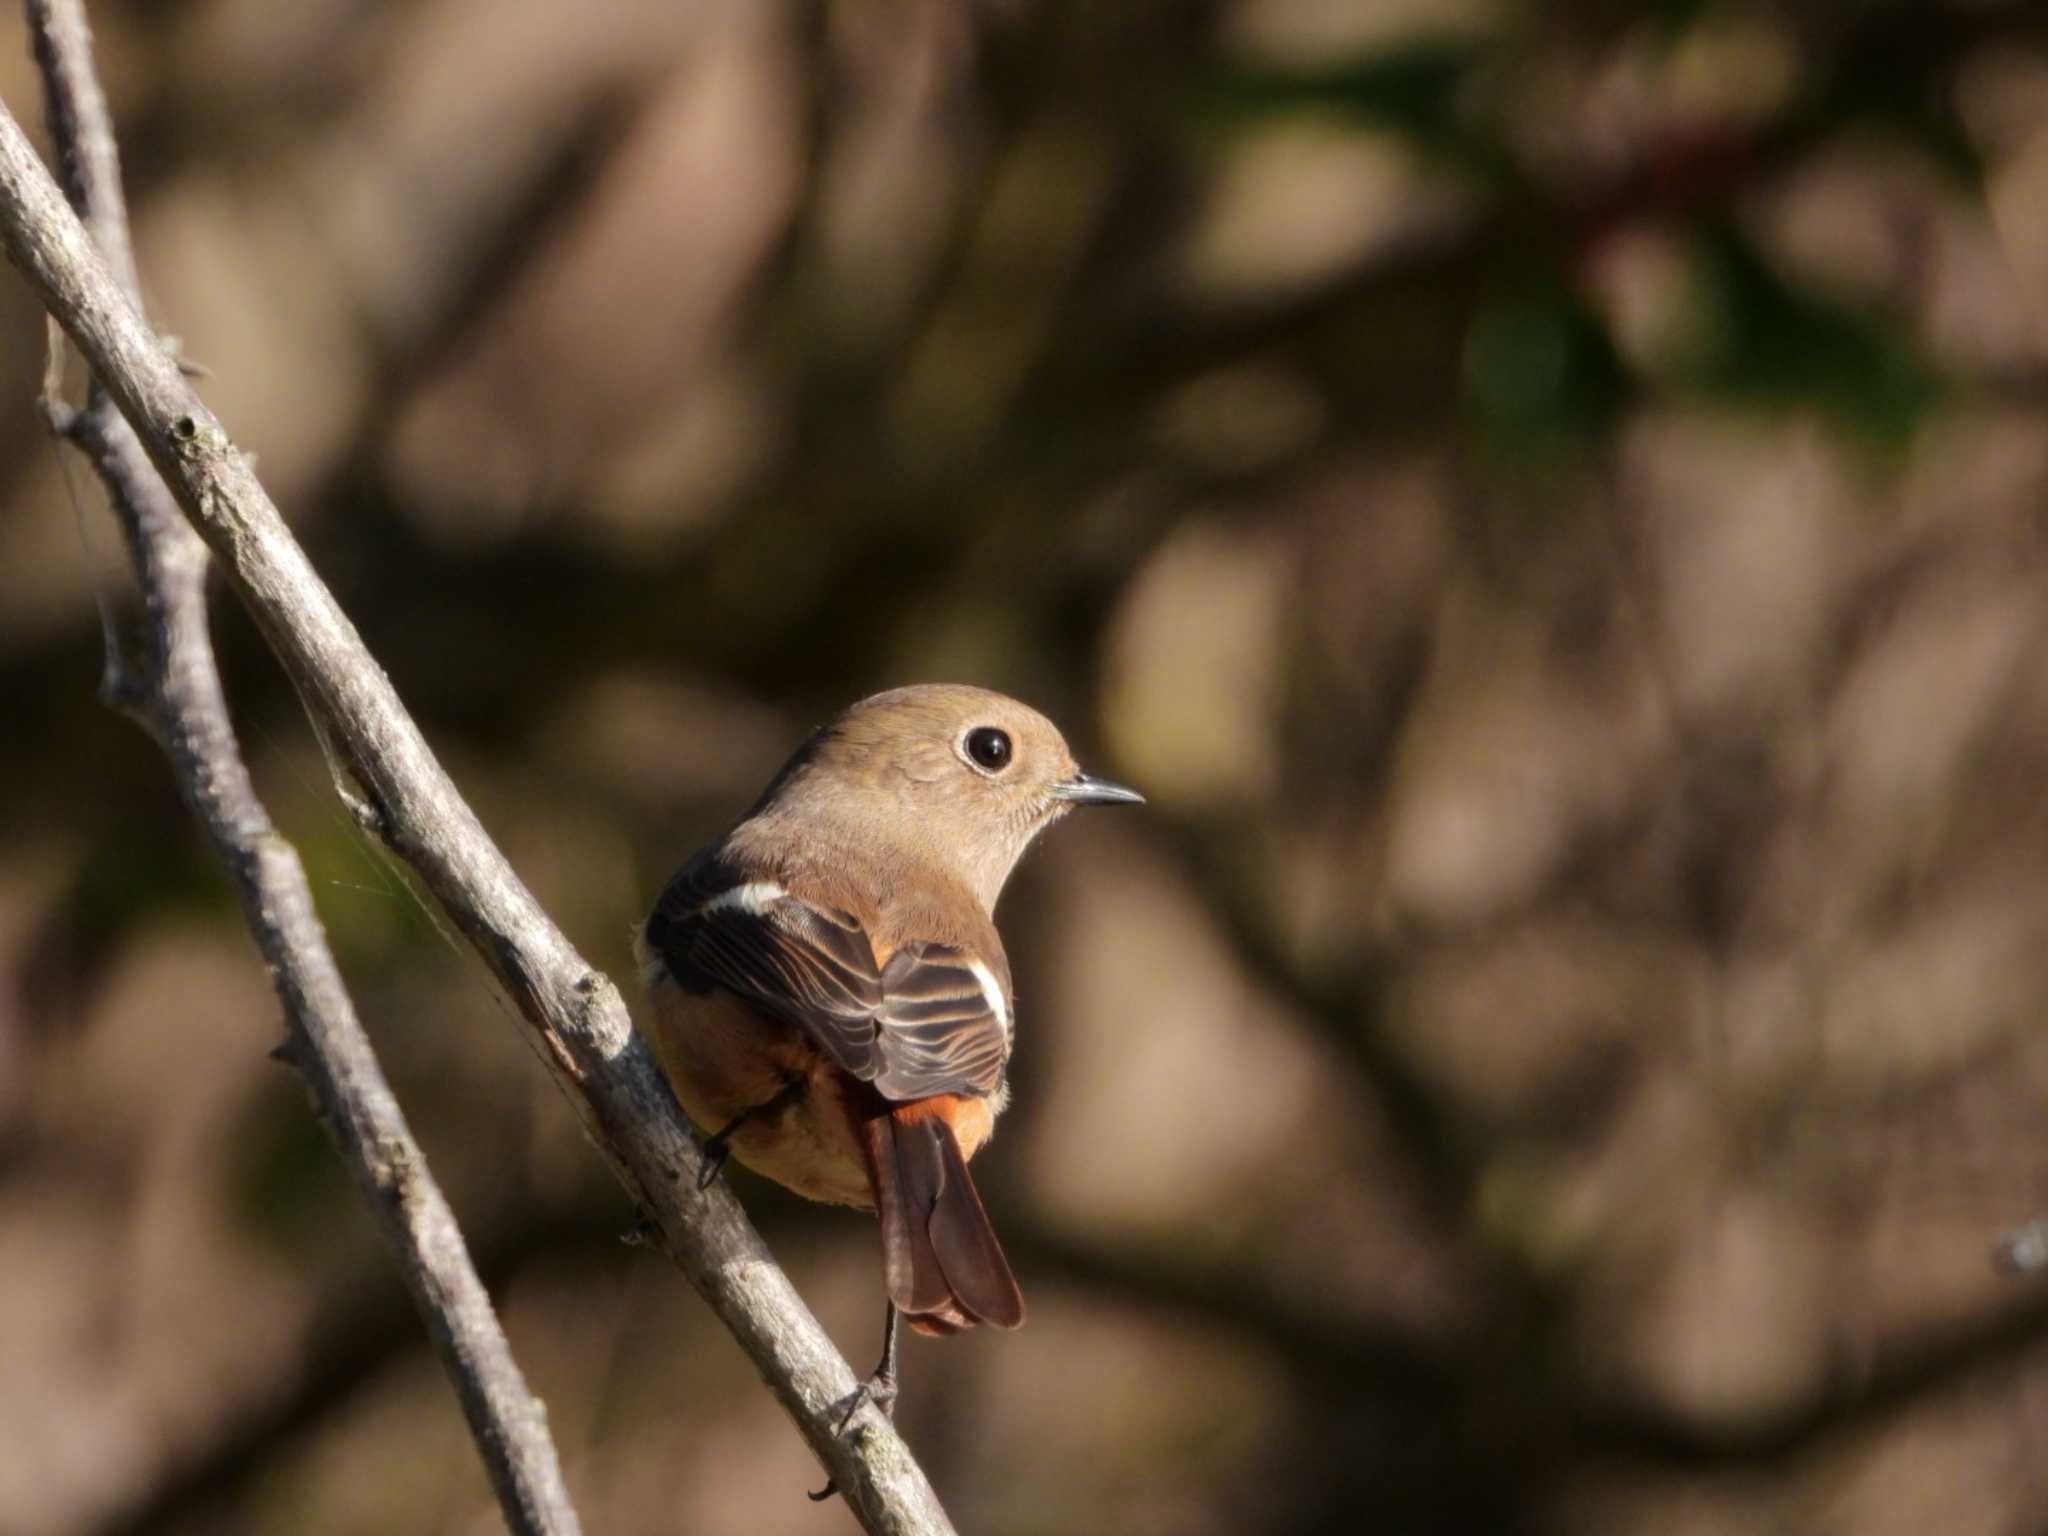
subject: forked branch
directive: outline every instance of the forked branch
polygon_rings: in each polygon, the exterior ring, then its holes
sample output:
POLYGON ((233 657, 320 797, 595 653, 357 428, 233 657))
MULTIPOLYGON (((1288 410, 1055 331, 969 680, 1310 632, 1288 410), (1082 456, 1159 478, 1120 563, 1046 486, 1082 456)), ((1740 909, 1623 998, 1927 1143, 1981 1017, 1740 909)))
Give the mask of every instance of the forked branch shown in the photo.
MULTIPOLYGON (((855 1376, 769 1254, 738 1204, 722 1186, 696 1187, 702 1154, 612 983, 584 961, 523 885, 436 759, 385 675, 303 553, 256 477, 100 254, 11 115, 0 107, 0 243, 79 350, 298 686, 316 728, 345 766, 351 807, 422 877, 514 1001, 537 1049, 629 1193, 658 1229, 667 1250, 748 1352, 868 1531, 933 1536, 952 1530, 930 1486, 890 1423, 870 1406, 839 1433, 841 1411, 856 1389, 855 1376)), ((277 865, 282 846, 264 823, 247 829, 258 865, 277 865)), ((310 998, 322 979, 311 974, 297 983, 310 998)))
MULTIPOLYGON (((509 1528, 523 1536, 575 1536, 579 1529, 541 1406, 527 1389, 450 1208, 434 1181, 355 1013, 320 923, 299 858, 275 828, 254 789, 235 736, 211 643, 205 595, 208 555, 107 394, 95 381, 84 409, 71 410, 57 397, 54 360, 43 406, 52 427, 80 450, 100 475, 124 537, 141 593, 143 631, 138 662, 130 662, 110 621, 104 692, 154 735, 168 756, 180 789, 230 876, 285 1012, 288 1037, 277 1053, 300 1072, 323 1121, 373 1210, 460 1398, 509 1528)), ((30 35, 48 96, 48 120, 73 205, 88 219, 109 267, 133 298, 134 276, 112 124, 95 73, 81 0, 28 0, 30 35)))

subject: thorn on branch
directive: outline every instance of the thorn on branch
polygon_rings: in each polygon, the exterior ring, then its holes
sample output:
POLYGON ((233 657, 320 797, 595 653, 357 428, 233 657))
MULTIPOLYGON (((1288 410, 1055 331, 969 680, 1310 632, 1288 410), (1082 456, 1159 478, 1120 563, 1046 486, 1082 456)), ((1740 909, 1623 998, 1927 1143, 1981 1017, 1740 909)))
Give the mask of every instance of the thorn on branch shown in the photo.
POLYGON ((337 790, 352 818, 365 833, 385 843, 389 843, 389 822, 377 805, 366 796, 354 791, 350 785, 337 780, 337 790))
POLYGON ((61 439, 77 444, 80 436, 79 424, 82 413, 58 396, 46 394, 38 398, 38 410, 52 434, 61 439))
POLYGON ((353 768, 346 755, 337 748, 329 726, 321 713, 309 711, 308 717, 337 796, 360 830, 386 847, 395 847, 392 823, 353 768))
POLYGON ((193 380, 205 380, 213 377, 212 370, 206 365, 183 354, 182 338, 171 332, 158 332, 158 340, 175 361, 181 376, 193 380))
POLYGON ((159 726, 151 691, 121 657, 118 648, 108 648, 97 694, 100 702, 110 710, 127 718, 153 737, 160 737, 159 726))
POLYGON ((625 1246, 632 1248, 657 1248, 661 1245, 662 1235, 659 1227, 643 1209, 636 1212, 635 1224, 620 1235, 619 1241, 625 1246))

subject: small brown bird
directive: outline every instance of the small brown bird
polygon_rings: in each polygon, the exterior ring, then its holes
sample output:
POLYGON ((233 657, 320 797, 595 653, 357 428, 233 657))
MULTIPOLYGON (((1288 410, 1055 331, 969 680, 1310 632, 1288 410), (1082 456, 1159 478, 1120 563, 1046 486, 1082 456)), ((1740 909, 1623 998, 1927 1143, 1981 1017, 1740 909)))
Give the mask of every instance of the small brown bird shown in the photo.
POLYGON ((887 1303, 883 1357, 866 1389, 886 1410, 894 1397, 896 1318, 927 1334, 948 1334, 982 1323, 1013 1329, 1025 1319, 1024 1301, 967 1169, 1004 1106, 1015 1023, 1010 972, 991 914, 1007 877, 1034 837, 1076 804, 1143 802, 1135 791, 1081 773, 1059 731, 1034 709, 982 688, 932 685, 898 689, 859 702, 804 743, 737 826, 686 862, 664 890, 636 943, 653 1010, 649 1037, 683 1108, 709 1134, 710 1177, 728 1156, 806 1197, 879 1213, 887 1303))

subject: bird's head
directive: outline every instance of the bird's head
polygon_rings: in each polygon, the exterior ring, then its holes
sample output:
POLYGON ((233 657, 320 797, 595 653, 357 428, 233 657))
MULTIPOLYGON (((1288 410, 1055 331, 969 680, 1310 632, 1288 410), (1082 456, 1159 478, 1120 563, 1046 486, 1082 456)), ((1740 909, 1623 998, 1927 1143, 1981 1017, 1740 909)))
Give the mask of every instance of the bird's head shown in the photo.
POLYGON ((1003 694, 966 685, 919 685, 878 694, 852 706, 808 742, 764 797, 763 808, 801 797, 811 815, 823 809, 836 818, 856 821, 862 838, 908 842, 919 856, 955 873, 991 907, 1013 867, 1037 834, 1078 804, 1143 803, 1138 792, 1082 772, 1060 731, 1037 710, 1003 694))

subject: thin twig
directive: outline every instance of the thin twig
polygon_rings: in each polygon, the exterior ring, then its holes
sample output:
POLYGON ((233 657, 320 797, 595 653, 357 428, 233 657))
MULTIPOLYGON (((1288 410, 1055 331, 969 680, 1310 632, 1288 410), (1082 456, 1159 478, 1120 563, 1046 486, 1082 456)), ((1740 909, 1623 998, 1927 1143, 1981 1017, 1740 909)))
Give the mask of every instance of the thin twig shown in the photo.
POLYGON ((118 403, 345 761, 381 835, 421 876, 514 1000, 537 1048, 631 1196, 658 1226, 667 1250, 748 1352, 867 1531, 932 1536, 952 1527, 899 1435, 877 1409, 864 1407, 841 1435, 836 1428, 857 1381, 724 1187, 695 1188, 702 1154, 613 983, 586 962, 532 897, 443 770, 380 668, 288 529, 248 464, 113 278, 13 119, 0 110, 0 242, 118 403))
POLYGON ((73 208, 80 214, 121 289, 140 300, 113 120, 95 67, 89 28, 81 0, 26 0, 31 49, 45 86, 47 121, 57 155, 61 183, 73 208))
MULTIPOLYGON (((326 1126, 378 1217, 421 1315, 458 1392, 509 1528, 525 1536, 575 1536, 579 1529, 541 1406, 526 1387, 452 1212, 427 1167, 357 1017, 325 938, 297 854, 275 829, 254 790, 233 730, 211 643, 205 597, 208 554, 103 389, 94 387, 85 409, 67 414, 46 388, 45 406, 54 426, 86 455, 106 485, 140 583, 145 614, 145 660, 139 677, 121 656, 117 636, 107 658, 108 693, 146 724, 168 755, 181 790, 231 876, 287 1017, 287 1037, 278 1054, 299 1070, 326 1126)), ((72 202, 88 217, 110 268, 134 296, 134 277, 114 134, 96 77, 81 0, 28 0, 30 34, 48 94, 48 117, 72 202)))
MULTIPOLYGON (((314 1297, 297 1370, 282 1378, 273 1377, 212 1422, 205 1439, 177 1445, 158 1462, 148 1486, 134 1490, 134 1498, 102 1512, 99 1522, 77 1536, 151 1536, 164 1531, 198 1529, 244 1499, 282 1458, 359 1403, 418 1343, 412 1300, 395 1278, 381 1272, 330 1276, 314 1297)), ((479 1273, 494 1285, 543 1255, 575 1277, 613 1264, 616 1216, 576 1191, 542 1194, 516 1178, 493 1190, 483 1212, 471 1215, 467 1237, 479 1273)))

